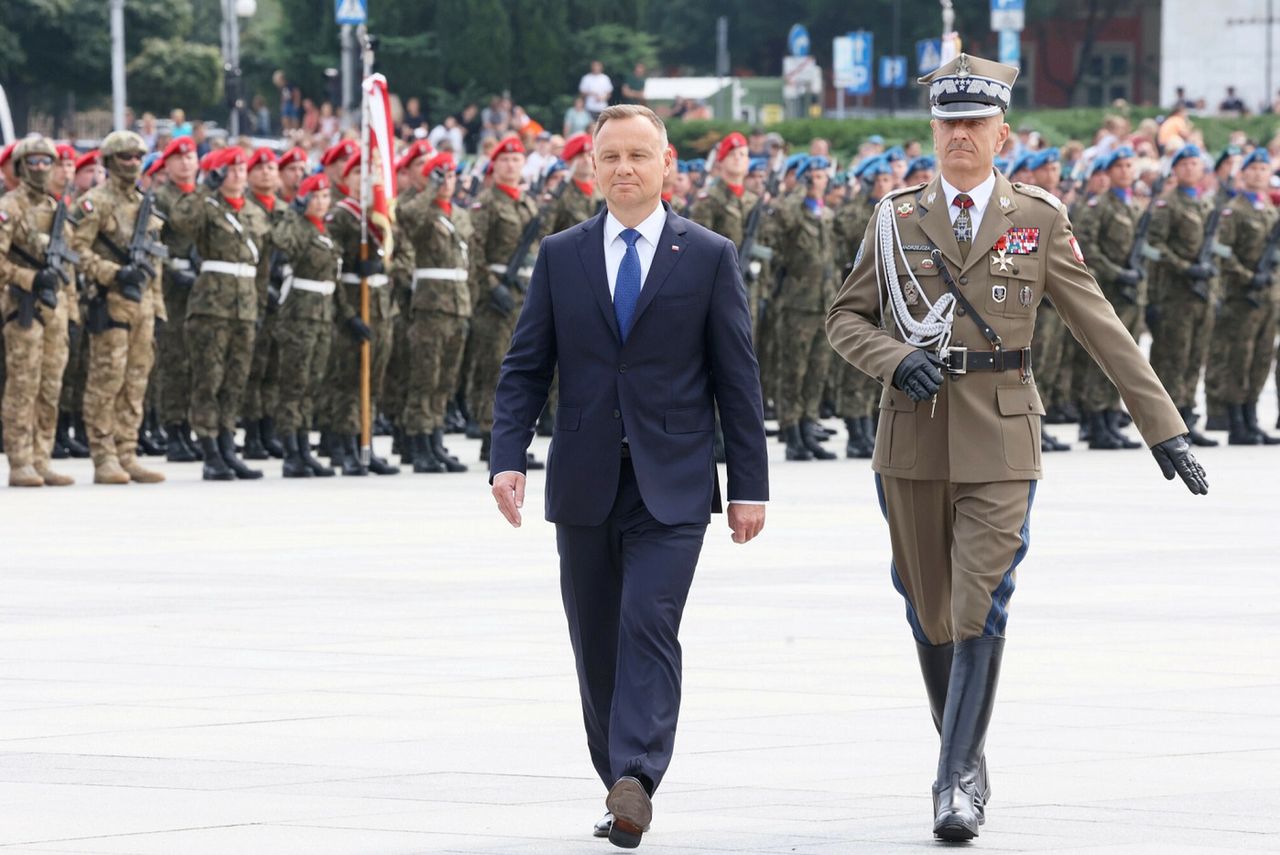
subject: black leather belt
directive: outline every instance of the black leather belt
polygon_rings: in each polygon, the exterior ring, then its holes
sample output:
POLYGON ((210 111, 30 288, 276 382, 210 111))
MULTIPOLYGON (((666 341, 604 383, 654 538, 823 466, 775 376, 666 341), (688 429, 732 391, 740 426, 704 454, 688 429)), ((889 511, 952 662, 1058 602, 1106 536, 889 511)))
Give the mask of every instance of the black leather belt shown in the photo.
POLYGON ((965 347, 956 347, 945 348, 941 355, 944 371, 955 376, 972 371, 1006 371, 1019 370, 1024 376, 1031 374, 1032 360, 1032 352, 1030 347, 1014 350, 972 351, 965 347))

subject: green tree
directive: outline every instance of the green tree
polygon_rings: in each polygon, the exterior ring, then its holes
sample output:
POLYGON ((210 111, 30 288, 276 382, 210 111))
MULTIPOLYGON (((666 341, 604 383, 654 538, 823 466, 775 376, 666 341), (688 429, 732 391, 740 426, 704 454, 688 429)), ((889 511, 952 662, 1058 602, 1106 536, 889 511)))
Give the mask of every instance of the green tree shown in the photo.
POLYGON ((579 59, 580 66, 571 70, 579 76, 589 70, 588 62, 598 60, 602 62, 607 73, 615 80, 615 90, 620 90, 620 77, 629 73, 637 62, 642 62, 649 66, 655 66, 658 58, 657 39, 652 33, 640 31, 618 24, 600 24, 578 32, 572 38, 574 53, 579 59))
POLYGON ((179 38, 169 39, 147 39, 142 51, 127 65, 130 104, 136 109, 163 113, 180 106, 194 115, 219 103, 223 93, 222 56, 217 48, 185 41, 179 38))

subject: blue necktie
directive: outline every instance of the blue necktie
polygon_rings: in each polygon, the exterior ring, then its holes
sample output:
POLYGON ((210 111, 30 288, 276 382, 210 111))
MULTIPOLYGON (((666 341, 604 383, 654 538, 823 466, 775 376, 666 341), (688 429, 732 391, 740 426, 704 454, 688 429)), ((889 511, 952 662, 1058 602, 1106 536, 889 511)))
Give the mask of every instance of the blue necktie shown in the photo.
POLYGON ((614 295, 615 311, 622 340, 626 341, 641 290, 641 266, 636 244, 641 235, 637 230, 629 228, 621 231, 621 236, 628 246, 617 272, 614 295))

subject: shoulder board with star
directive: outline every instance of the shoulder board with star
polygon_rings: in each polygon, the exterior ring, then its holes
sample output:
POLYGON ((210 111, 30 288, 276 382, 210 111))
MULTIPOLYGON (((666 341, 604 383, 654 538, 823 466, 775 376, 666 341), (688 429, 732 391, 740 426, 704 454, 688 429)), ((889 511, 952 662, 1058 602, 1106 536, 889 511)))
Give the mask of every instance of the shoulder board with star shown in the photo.
POLYGON ((1015 182, 1011 185, 1015 191, 1027 196, 1037 198, 1050 204, 1058 211, 1063 210, 1063 206, 1060 200, 1051 193, 1041 187, 1020 182, 1015 182))

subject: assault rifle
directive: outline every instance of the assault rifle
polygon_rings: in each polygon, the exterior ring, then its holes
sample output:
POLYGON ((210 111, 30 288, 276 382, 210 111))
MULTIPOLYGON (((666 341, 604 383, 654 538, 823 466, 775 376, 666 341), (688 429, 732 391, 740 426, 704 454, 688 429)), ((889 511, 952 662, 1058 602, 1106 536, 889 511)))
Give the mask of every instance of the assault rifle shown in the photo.
POLYGON ((1260 258, 1254 281, 1263 276, 1264 284, 1256 285, 1251 282, 1245 293, 1245 298, 1248 303, 1255 308, 1262 308, 1265 304, 1265 290, 1269 287, 1280 259, 1276 256, 1280 249, 1280 220, 1278 220, 1269 233, 1260 258))
POLYGON ((1167 176, 1161 175, 1153 184, 1149 201, 1136 227, 1133 243, 1127 257, 1126 269, 1137 273, 1137 281, 1133 284, 1121 288, 1121 294, 1126 301, 1132 304, 1137 304, 1138 300, 1137 286, 1146 276, 1144 261, 1152 257, 1148 237, 1152 217, 1156 203, 1167 181, 1167 176))
POLYGON ((507 262, 498 285, 493 288, 489 296, 490 304, 502 314, 507 316, 515 307, 514 293, 524 293, 525 285, 520 278, 520 271, 534 243, 540 236, 544 228, 544 218, 549 210, 565 191, 569 183, 565 181, 560 183, 550 195, 548 202, 540 207, 535 215, 526 225, 517 244, 507 262))
MULTIPOLYGON (((1204 239, 1195 264, 1204 271, 1212 271, 1209 275, 1216 275, 1217 271, 1213 263, 1213 258, 1217 251, 1217 236, 1221 226, 1223 207, 1215 204, 1204 226, 1204 239)), ((1194 279, 1190 290, 1201 301, 1207 302, 1209 298, 1207 279, 1194 279)), ((1226 188, 1230 190, 1230 178, 1226 188)))

